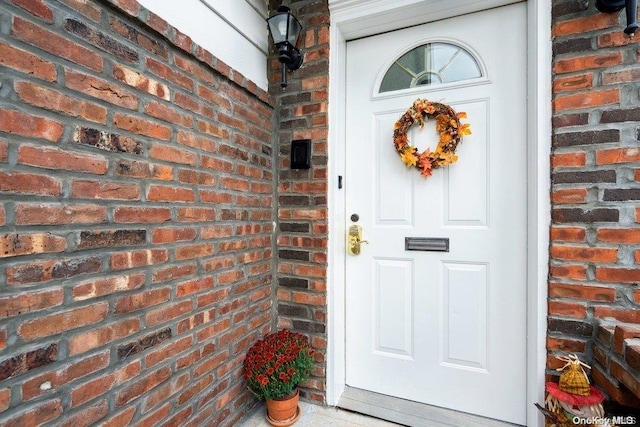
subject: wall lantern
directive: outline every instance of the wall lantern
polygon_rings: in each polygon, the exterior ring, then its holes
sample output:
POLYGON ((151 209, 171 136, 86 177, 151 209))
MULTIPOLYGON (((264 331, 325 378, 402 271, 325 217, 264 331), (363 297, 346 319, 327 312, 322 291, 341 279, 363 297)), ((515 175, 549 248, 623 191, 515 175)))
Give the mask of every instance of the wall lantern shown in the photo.
POLYGON ((276 48, 278 48, 278 60, 282 63, 281 80, 281 85, 283 89, 287 86, 286 71, 287 69, 291 71, 296 70, 302 65, 303 57, 299 49, 295 47, 299 36, 301 32, 301 27, 300 23, 295 16, 290 13, 290 9, 286 6, 280 6, 277 10, 276 14, 267 19, 268 27, 276 48))
POLYGON ((600 12, 609 13, 616 12, 626 7, 627 26, 623 32, 633 38, 639 27, 637 21, 637 0, 596 0, 596 7, 600 12))

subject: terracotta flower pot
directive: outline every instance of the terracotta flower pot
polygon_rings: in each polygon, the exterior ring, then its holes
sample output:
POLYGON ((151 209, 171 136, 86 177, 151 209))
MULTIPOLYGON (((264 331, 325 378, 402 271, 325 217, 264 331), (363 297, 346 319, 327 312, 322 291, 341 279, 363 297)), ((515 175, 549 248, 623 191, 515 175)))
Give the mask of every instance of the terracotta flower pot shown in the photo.
POLYGON ((299 391, 296 387, 295 393, 287 397, 276 399, 266 399, 267 412, 266 419, 272 426, 281 427, 285 427, 293 425, 300 418, 300 411, 298 406, 299 398, 299 391))

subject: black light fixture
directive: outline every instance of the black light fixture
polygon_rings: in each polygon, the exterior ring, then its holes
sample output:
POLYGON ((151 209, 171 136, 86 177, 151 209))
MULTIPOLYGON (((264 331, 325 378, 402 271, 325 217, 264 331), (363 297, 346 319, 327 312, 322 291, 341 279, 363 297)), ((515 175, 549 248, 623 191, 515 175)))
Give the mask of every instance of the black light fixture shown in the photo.
POLYGON ((300 23, 295 16, 291 14, 290 9, 286 6, 280 6, 277 10, 276 14, 267 19, 268 27, 276 48, 278 48, 278 60, 282 63, 281 80, 281 85, 284 90, 287 85, 286 73, 287 69, 291 71, 296 70, 302 65, 303 57, 299 49, 295 47, 301 32, 301 27, 300 23))
POLYGON ((600 12, 609 13, 616 12, 626 7, 627 28, 623 31, 632 38, 638 30, 639 27, 637 21, 637 0, 596 0, 596 7, 600 12))

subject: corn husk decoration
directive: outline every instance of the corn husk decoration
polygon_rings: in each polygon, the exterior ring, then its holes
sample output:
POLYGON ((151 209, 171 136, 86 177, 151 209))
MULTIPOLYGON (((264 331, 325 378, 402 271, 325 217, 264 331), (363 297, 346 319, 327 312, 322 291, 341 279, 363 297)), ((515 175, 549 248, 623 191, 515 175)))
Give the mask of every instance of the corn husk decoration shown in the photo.
MULTIPOLYGON (((589 384, 589 379, 583 368, 591 369, 588 365, 580 361, 576 355, 557 357, 566 364, 557 370, 562 372, 558 383, 552 382, 546 383, 547 396, 545 402, 546 411, 543 411, 547 420, 547 427, 571 427, 576 425, 572 420, 576 417, 583 418, 604 418, 604 410, 602 404, 605 396, 595 387, 589 384)), ((611 426, 611 424, 590 424, 602 426, 611 426)))

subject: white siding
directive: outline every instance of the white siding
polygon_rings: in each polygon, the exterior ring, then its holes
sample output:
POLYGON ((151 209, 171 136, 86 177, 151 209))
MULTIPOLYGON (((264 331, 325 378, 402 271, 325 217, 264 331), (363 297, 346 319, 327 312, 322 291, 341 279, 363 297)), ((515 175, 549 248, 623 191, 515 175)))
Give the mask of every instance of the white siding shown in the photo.
POLYGON ((264 0, 138 0, 140 4, 164 19, 171 25, 190 37, 197 44, 207 50, 219 59, 251 80, 263 89, 267 90, 267 67, 268 33, 266 24, 267 8, 264 0))

